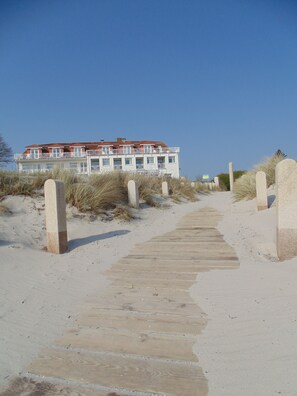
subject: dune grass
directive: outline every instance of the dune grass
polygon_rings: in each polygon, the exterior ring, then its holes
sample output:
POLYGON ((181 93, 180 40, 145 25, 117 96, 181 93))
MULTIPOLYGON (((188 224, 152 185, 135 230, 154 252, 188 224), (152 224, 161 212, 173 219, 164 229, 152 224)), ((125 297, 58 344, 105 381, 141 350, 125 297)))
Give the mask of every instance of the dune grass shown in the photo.
POLYGON ((133 216, 131 211, 128 206, 128 197, 127 184, 130 179, 135 180, 139 187, 139 191, 140 201, 145 203, 149 206, 158 207, 166 207, 167 198, 161 197, 162 183, 165 179, 168 182, 172 200, 176 202, 180 202, 184 200, 196 201, 198 188, 192 186, 190 182, 186 179, 177 179, 165 178, 143 174, 118 172, 113 172, 100 174, 96 174, 89 176, 81 175, 81 176, 69 171, 58 169, 48 173, 39 173, 27 175, 10 172, 0 172, 0 198, 9 195, 23 195, 34 196, 43 194, 43 188, 44 184, 47 179, 54 179, 64 181, 66 203, 77 208, 81 213, 92 213, 96 215, 106 211, 111 211, 113 216, 126 220, 130 220, 133 216))
POLYGON ((284 155, 276 154, 272 156, 265 159, 262 163, 258 164, 251 170, 247 172, 237 179, 234 184, 233 195, 235 202, 242 200, 248 200, 252 199, 256 197, 256 173, 259 171, 264 171, 266 174, 267 184, 267 188, 275 183, 275 167, 280 161, 284 159, 284 155))

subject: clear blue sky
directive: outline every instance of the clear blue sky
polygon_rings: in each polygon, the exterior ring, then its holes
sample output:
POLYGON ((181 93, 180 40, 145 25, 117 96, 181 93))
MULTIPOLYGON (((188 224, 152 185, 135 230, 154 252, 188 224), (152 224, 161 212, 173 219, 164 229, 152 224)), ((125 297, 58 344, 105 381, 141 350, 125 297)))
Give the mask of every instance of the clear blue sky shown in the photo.
POLYGON ((297 2, 292 0, 38 0, 0 0, 0 132, 15 153, 23 152, 24 146, 35 143, 74 141, 112 140, 119 136, 134 140, 148 139, 165 141, 168 145, 181 147, 181 173, 191 178, 207 173, 214 177, 217 173, 228 171, 228 162, 233 161, 234 169, 248 169, 280 148, 290 157, 297 158, 297 2))

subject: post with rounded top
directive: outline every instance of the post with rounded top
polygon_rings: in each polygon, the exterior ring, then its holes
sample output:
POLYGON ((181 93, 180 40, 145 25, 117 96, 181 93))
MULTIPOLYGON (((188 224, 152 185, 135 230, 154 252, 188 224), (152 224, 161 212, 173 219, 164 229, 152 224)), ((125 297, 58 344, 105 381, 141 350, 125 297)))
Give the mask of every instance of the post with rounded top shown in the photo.
POLYGON ((162 184, 162 194, 164 197, 168 197, 169 195, 169 190, 168 183, 167 181, 163 181, 162 184))
POLYGON ((64 188, 64 183, 61 181, 50 179, 44 183, 45 203, 46 231, 47 231, 47 248, 48 252, 59 254, 66 252, 68 247, 67 238, 66 209, 65 195, 64 188))
POLYGON ((139 208, 139 189, 137 183, 133 180, 129 180, 128 185, 128 195, 129 205, 135 208, 139 208))
POLYGON ((229 162, 229 175, 230 189, 231 193, 233 190, 234 182, 233 167, 233 163, 231 162, 229 162))
POLYGON ((219 177, 215 176, 217 177, 214 177, 214 183, 216 188, 219 188, 219 177))
POLYGON ((277 213, 277 253, 280 260, 285 260, 297 256, 297 164, 295 160, 291 159, 284 159, 277 164, 276 169, 276 191, 277 213))
POLYGON ((268 209, 267 188, 266 173, 263 171, 258 171, 256 174, 256 187, 257 207, 258 211, 268 209))

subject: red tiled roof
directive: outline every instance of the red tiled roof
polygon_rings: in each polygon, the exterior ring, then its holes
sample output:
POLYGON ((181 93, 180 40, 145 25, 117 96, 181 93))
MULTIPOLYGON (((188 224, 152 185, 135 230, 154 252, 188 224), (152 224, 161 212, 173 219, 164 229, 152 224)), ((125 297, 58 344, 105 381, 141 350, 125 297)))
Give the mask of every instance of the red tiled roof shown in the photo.
POLYGON ((99 147, 97 146, 112 146, 117 147, 125 145, 132 145, 139 146, 147 144, 150 144, 155 146, 168 147, 164 142, 158 141, 152 141, 148 140, 140 141, 135 141, 120 140, 116 141, 110 141, 88 142, 62 142, 52 143, 34 144, 27 146, 26 145, 26 149, 37 148, 59 147, 72 146, 85 146, 89 149, 95 149, 99 147))

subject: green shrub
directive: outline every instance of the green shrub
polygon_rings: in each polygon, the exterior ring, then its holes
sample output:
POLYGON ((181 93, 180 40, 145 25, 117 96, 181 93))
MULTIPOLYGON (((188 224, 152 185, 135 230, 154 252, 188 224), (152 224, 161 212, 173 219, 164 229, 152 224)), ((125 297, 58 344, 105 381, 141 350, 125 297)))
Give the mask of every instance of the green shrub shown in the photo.
MULTIPOLYGON (((220 179, 219 180, 220 188, 225 191, 229 191, 230 189, 230 185, 229 174, 227 173, 222 173, 216 176, 220 179)), ((242 175, 246 173, 246 171, 240 170, 233 172, 234 181, 241 177, 242 175)))

